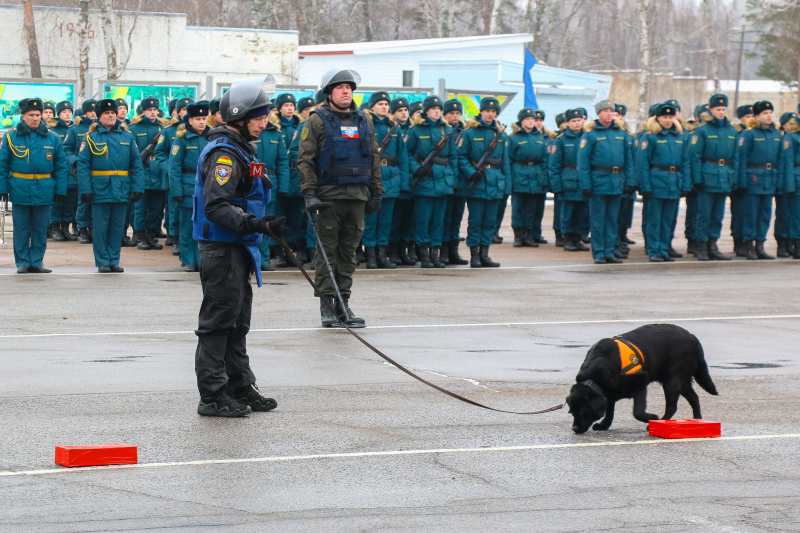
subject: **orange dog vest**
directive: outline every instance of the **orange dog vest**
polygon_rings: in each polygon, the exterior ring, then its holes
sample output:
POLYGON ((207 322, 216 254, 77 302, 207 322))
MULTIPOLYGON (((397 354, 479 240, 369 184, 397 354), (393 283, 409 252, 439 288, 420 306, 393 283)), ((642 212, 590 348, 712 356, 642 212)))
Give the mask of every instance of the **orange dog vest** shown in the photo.
POLYGON ((618 346, 621 364, 621 372, 624 374, 632 374, 642 370, 644 362, 644 358, 640 349, 629 341, 618 338, 614 339, 618 346))

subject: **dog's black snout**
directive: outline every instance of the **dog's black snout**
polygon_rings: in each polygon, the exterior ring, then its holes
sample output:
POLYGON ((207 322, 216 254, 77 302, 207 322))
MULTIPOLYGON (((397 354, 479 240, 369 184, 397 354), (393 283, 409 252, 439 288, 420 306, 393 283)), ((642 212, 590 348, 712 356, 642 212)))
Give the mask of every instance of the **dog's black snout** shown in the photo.
POLYGON ((583 429, 581 428, 576 424, 572 426, 572 430, 577 434, 581 434, 587 431, 588 427, 587 429, 583 429))

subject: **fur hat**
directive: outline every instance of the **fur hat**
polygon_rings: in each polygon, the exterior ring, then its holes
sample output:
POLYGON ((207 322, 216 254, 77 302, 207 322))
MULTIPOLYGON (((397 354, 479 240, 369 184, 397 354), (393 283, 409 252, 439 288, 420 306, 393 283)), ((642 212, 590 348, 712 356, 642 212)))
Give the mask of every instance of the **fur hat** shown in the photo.
POLYGON ((765 111, 770 110, 774 111, 774 107, 772 103, 767 100, 756 102, 753 106, 753 114, 758 115, 765 111))
POLYGON ((96 105, 96 111, 98 115, 102 115, 103 113, 108 111, 118 112, 118 107, 116 101, 113 99, 103 99, 98 101, 96 105))
POLYGON ((753 111, 753 106, 751 105, 743 105, 738 107, 736 111, 737 113, 737 118, 740 119, 745 116, 754 114, 753 111))
POLYGON ((667 102, 659 105, 656 112, 656 117, 665 116, 675 116, 678 110, 677 106, 671 103, 667 102))
POLYGON ((524 108, 518 112, 517 119, 518 123, 527 118, 540 118, 536 116, 537 112, 529 108, 524 108))
POLYGON ((59 102, 56 106, 56 114, 60 114, 62 111, 67 110, 73 110, 73 106, 72 102, 64 100, 66 101, 64 101, 59 102))
POLYGON ((615 103, 615 111, 621 116, 625 116, 627 113, 627 106, 623 104, 615 103))
POLYGON ((370 96, 368 102, 368 106, 370 110, 375 104, 384 101, 390 104, 391 103, 391 99, 388 93, 384 91, 374 91, 370 96))
POLYGON ((275 98, 274 103, 275 108, 279 110, 284 104, 288 103, 292 103, 297 108, 297 102, 296 98, 293 94, 289 93, 282 93, 275 98))
POLYGON ((182 98, 178 100, 177 99, 175 106, 175 110, 179 113, 184 108, 190 104, 194 103, 194 100, 190 98, 182 98))
POLYGON ((28 112, 35 111, 42 112, 44 108, 44 104, 41 98, 27 98, 19 101, 18 105, 22 115, 28 112))
POLYGON ((709 109, 715 107, 727 107, 729 103, 729 100, 727 96, 723 94, 714 94, 709 100, 708 105, 709 109))
POLYGON ((409 108, 409 101, 404 98, 400 97, 393 99, 390 103, 390 112, 393 113, 397 112, 400 108, 409 108))
POLYGON ((209 116, 209 106, 208 102, 204 101, 198 101, 198 102, 190 104, 186 106, 187 112, 186 118, 205 117, 209 116))
POLYGON ((53 102, 49 101, 44 101, 43 104, 43 109, 49 109, 53 111, 55 114, 56 109, 55 105, 53 102))
POLYGON ((128 103, 125 99, 120 98, 116 98, 115 101, 117 105, 118 108, 123 106, 127 109, 131 108, 130 107, 128 103))
POLYGON ((494 97, 487 97, 481 99, 479 111, 494 109, 499 114, 501 110, 500 108, 500 104, 498 99, 494 97))
POLYGON ((679 111, 681 111, 681 107, 679 101, 675 99, 671 99, 664 102, 672 105, 679 111))
POLYGON ((786 123, 790 120, 794 118, 795 120, 797 117, 797 113, 795 112, 786 112, 781 115, 780 119, 780 123, 781 127, 784 127, 786 123))
POLYGON ((450 112, 457 111, 463 115, 463 106, 461 102, 456 98, 452 98, 444 103, 443 112, 445 114, 450 112))
POLYGON ((297 107, 297 111, 300 112, 308 108, 314 107, 316 105, 313 97, 305 97, 298 100, 297 107))
POLYGON ((96 109, 97 101, 93 99, 88 99, 83 102, 81 108, 83 113, 94 111, 96 111, 96 109))
POLYGON ((158 98, 152 97, 146 97, 140 102, 140 107, 142 111, 152 108, 160 108, 160 103, 158 98))
POLYGON ((423 102, 421 101, 415 101, 409 103, 409 111, 410 115, 414 115, 413 114, 418 111, 421 111, 423 106, 423 102))
POLYGON ((614 102, 610 100, 603 100, 596 103, 594 107, 595 107, 595 111, 598 115, 602 111, 606 109, 611 109, 609 110, 615 111, 616 110, 614 102))

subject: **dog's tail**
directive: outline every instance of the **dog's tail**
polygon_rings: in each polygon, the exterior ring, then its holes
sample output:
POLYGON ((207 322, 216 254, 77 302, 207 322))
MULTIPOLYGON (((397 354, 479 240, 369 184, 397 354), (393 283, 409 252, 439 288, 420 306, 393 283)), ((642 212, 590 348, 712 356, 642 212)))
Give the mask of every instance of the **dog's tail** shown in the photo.
POLYGON ((709 373, 708 368, 704 356, 704 351, 699 339, 695 338, 697 346, 697 351, 698 367, 694 375, 696 382, 707 392, 712 395, 719 395, 709 373))

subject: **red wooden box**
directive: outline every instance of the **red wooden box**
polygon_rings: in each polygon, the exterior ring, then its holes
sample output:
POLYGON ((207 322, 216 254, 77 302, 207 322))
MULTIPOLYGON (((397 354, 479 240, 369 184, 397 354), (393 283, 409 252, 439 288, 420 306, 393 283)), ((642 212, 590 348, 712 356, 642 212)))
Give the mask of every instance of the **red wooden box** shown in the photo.
POLYGON ((137 464, 137 446, 121 443, 112 443, 114 444, 87 446, 56 446, 55 451, 55 463, 67 467, 112 465, 133 464, 137 464))
POLYGON ((682 420, 649 420, 649 434, 653 436, 676 439, 677 438, 688 438, 717 437, 721 436, 721 423, 717 422, 700 419, 686 419, 682 420))

